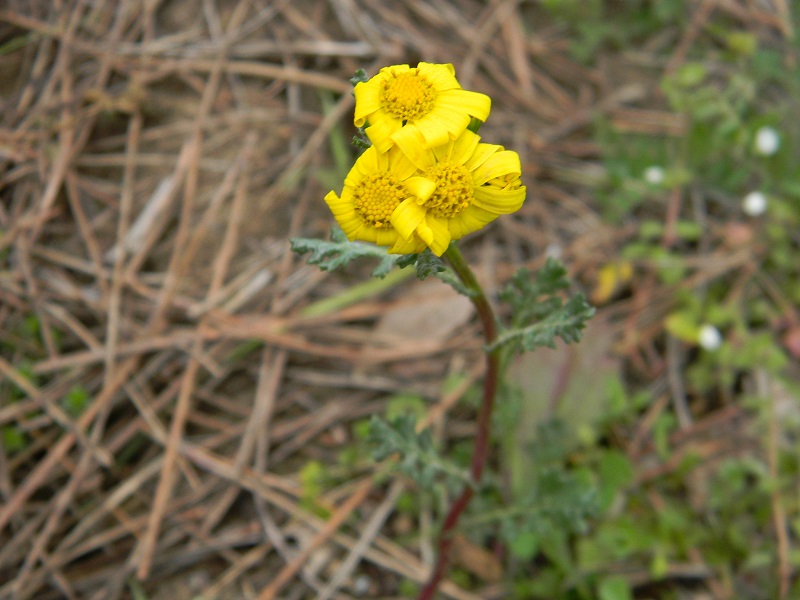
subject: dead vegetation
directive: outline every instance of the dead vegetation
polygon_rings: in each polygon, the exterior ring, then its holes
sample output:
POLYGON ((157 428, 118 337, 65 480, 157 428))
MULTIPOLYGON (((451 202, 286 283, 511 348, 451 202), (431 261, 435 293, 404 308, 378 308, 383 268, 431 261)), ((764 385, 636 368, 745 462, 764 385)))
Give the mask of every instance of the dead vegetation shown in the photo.
MULTIPOLYGON (((748 2, 700 2, 692 22, 651 42, 648 50, 676 48, 668 65, 644 66, 643 56, 603 57, 593 69, 573 60, 558 27, 537 27, 535 6, 515 1, 372 2, 336 0, 6 1, 0 9, 0 346, 0 421, 22 436, 17 452, 0 449, 0 598, 331 598, 392 596, 400 579, 423 581, 430 563, 430 537, 416 550, 398 543, 387 525, 405 483, 377 483, 370 469, 341 481, 317 500, 326 517, 309 507, 298 472, 310 459, 333 465, 340 449, 352 442, 351 423, 384 409, 387 395, 413 390, 430 401, 429 419, 440 435, 470 436, 469 412, 454 408, 470 383, 480 378, 479 341, 468 314, 420 339, 407 336, 431 312, 452 314, 453 296, 435 286, 423 311, 414 310, 413 293, 378 284, 354 298, 345 294, 365 273, 326 275, 290 253, 288 237, 325 237, 332 220, 320 198, 342 177, 333 165, 330 143, 350 143, 352 100, 348 80, 356 69, 417 60, 454 63, 463 86, 491 94, 494 111, 484 133, 521 153, 530 197, 524 209, 465 244, 492 289, 521 265, 538 266, 548 249, 558 248, 575 276, 587 286, 627 233, 604 224, 592 206, 590 184, 603 175, 586 125, 600 111, 622 129, 680 135, 685 123, 664 109, 654 82, 664 69, 676 68, 711 9, 781 27, 783 2, 770 11, 748 2), (465 384, 442 395, 441 382, 448 372, 468 372, 465 384), (334 307, 314 302, 336 298, 334 307)), ((649 336, 666 309, 653 284, 601 313, 620 349, 644 374, 656 372, 660 358, 649 336)), ((740 268, 750 255, 742 252, 699 272, 740 268)), ((478 598, 448 581, 441 590, 449 598, 478 598)), ((636 439, 646 438, 650 414, 643 416, 636 439)), ((732 410, 714 416, 717 424, 740 415, 732 410)), ((479 597, 501 597, 501 583, 479 597)), ((652 410, 668 410, 666 391, 652 410)))

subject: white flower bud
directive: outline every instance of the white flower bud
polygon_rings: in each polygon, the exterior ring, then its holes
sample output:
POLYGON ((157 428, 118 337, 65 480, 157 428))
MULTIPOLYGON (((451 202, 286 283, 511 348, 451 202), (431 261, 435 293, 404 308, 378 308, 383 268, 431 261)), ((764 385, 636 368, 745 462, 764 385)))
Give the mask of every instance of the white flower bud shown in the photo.
POLYGON ((773 127, 765 126, 757 130, 755 138, 755 148, 756 152, 764 156, 770 156, 776 153, 780 146, 780 137, 778 132, 773 127))
POLYGON ((545 250, 546 257, 551 258, 558 260, 562 259, 563 253, 563 247, 557 243, 553 242, 548 244, 545 250))
POLYGON ((706 350, 711 351, 717 350, 721 346, 722 340, 722 336, 719 330, 714 325, 706 324, 700 328, 698 335, 698 344, 706 350))
POLYGON ((664 182, 665 176, 665 172, 663 168, 656 165, 646 168, 643 175, 645 180, 652 185, 659 185, 664 182))
POLYGON ((746 215, 753 217, 761 215, 765 212, 767 205, 767 198, 764 193, 757 191, 752 191, 745 196, 742 201, 742 208, 746 215))

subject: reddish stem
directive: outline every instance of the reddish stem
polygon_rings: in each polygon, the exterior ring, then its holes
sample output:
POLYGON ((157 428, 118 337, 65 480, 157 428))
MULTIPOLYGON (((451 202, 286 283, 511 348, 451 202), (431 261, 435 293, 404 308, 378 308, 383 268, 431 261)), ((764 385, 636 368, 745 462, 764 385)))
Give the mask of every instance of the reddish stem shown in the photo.
MULTIPOLYGON (((449 561, 455 531, 460 517, 469 504, 480 481, 488 458, 491 420, 499 379, 500 358, 498 348, 486 353, 487 366, 483 384, 483 398, 477 418, 477 429, 470 469, 470 474, 473 484, 466 486, 451 506, 446 516, 439 536, 437 560, 430 578, 418 596, 418 600, 432 600, 443 577, 449 561)), ((488 346, 497 338, 496 318, 488 300, 472 271, 455 245, 451 245, 445 252, 445 256, 462 282, 473 294, 470 298, 475 306, 482 324, 484 337, 488 346)))

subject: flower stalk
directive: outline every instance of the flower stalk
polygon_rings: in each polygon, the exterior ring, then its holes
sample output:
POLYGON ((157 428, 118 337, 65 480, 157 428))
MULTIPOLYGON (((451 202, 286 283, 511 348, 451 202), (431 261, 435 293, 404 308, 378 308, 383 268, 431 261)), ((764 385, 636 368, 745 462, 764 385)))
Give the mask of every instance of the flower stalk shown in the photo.
MULTIPOLYGON (((483 382, 483 396, 477 419, 477 428, 470 468, 471 485, 467 485, 451 506, 445 518, 439 535, 437 559, 430 577, 418 596, 418 600, 429 600, 434 597, 449 562, 454 536, 460 517, 469 504, 480 481, 488 458, 490 435, 491 418, 497 393, 500 372, 500 347, 486 352, 486 370, 483 382)), ((470 296, 480 319, 487 347, 491 346, 497 336, 497 322, 494 312, 488 299, 473 272, 456 245, 452 243, 443 254, 465 287, 472 292, 470 296)))

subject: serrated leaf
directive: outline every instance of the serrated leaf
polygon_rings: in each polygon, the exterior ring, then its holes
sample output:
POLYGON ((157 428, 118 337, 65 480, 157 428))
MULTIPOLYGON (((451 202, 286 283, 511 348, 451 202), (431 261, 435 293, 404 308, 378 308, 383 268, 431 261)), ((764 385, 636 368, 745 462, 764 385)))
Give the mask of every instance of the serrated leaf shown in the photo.
POLYGON ((331 233, 331 241, 302 238, 290 238, 291 249, 299 254, 311 253, 308 259, 308 263, 317 265, 323 270, 330 271, 346 265, 356 259, 364 257, 379 259, 379 264, 372 272, 373 277, 384 278, 398 262, 398 256, 389 255, 385 248, 360 242, 350 242, 340 228, 334 227, 331 233))
POLYGON ((415 268, 418 279, 423 280, 431 275, 436 275, 446 270, 446 267, 441 258, 432 253, 427 247, 423 252, 416 254, 415 268))
POLYGON ((419 255, 416 253, 410 254, 402 255, 398 256, 396 263, 398 267, 403 268, 415 265, 419 255))
POLYGON ((436 276, 440 280, 449 285, 459 293, 468 297, 472 297, 476 295, 475 291, 468 288, 464 285, 452 269, 448 268, 442 259, 431 252, 429 248, 424 251, 416 254, 405 255, 397 259, 397 265, 402 268, 414 265, 418 279, 423 280, 432 275, 436 276))
POLYGON ((515 496, 512 504, 517 510, 500 513, 499 532, 514 554, 520 558, 529 559, 541 550, 546 554, 556 551, 566 535, 585 533, 589 525, 589 520, 597 514, 596 489, 590 478, 583 473, 570 471, 566 465, 562 463, 546 467, 535 467, 522 492, 515 496))
POLYGON ((358 83, 367 82, 369 78, 366 72, 363 68, 359 68, 354 72, 354 76, 350 79, 350 83, 355 87, 358 83))
POLYGON ((542 297, 548 296, 569 287, 569 282, 566 276, 566 270, 562 264, 555 259, 549 258, 533 279, 527 269, 521 269, 516 272, 509 284, 500 292, 500 298, 511 306, 513 314, 513 321, 515 325, 524 324, 535 318, 541 318, 556 308, 551 304, 543 304, 542 297))
POLYGON ((376 416, 371 418, 368 440, 373 446, 372 454, 375 461, 381 461, 395 455, 399 457, 396 469, 414 480, 423 488, 432 489, 433 485, 443 477, 448 480, 472 485, 471 479, 462 469, 444 460, 435 449, 431 429, 427 428, 419 432, 416 431, 416 418, 410 414, 402 414, 395 417, 388 422, 376 416))
POLYGON ((501 346, 529 351, 541 346, 554 347, 556 336, 568 343, 579 341, 581 337, 581 331, 594 311, 582 294, 576 296, 564 302, 561 292, 570 286, 564 266, 555 259, 549 258, 544 265, 533 277, 524 268, 517 271, 510 282, 500 293, 501 299, 507 302, 512 307, 511 326, 504 332, 487 348, 491 351, 501 346))
POLYGON ((416 273, 418 279, 423 280, 432 275, 436 275, 447 270, 447 268, 441 258, 433 254, 427 247, 423 252, 399 256, 396 263, 401 268, 414 266, 416 273))
POLYGON ((372 146, 370 141, 363 132, 363 128, 359 128, 359 132, 355 135, 353 137, 351 141, 352 145, 362 151, 363 151, 372 146))
POLYGON ((530 351, 538 347, 546 346, 551 348, 555 347, 555 338, 559 337, 567 343, 572 343, 580 340, 587 321, 593 316, 595 309, 589 305, 582 293, 578 294, 560 306, 555 306, 556 302, 550 301, 547 306, 551 309, 546 316, 539 321, 529 326, 509 329, 500 335, 495 341, 486 348, 490 351, 508 344, 515 344, 525 351, 530 351))

